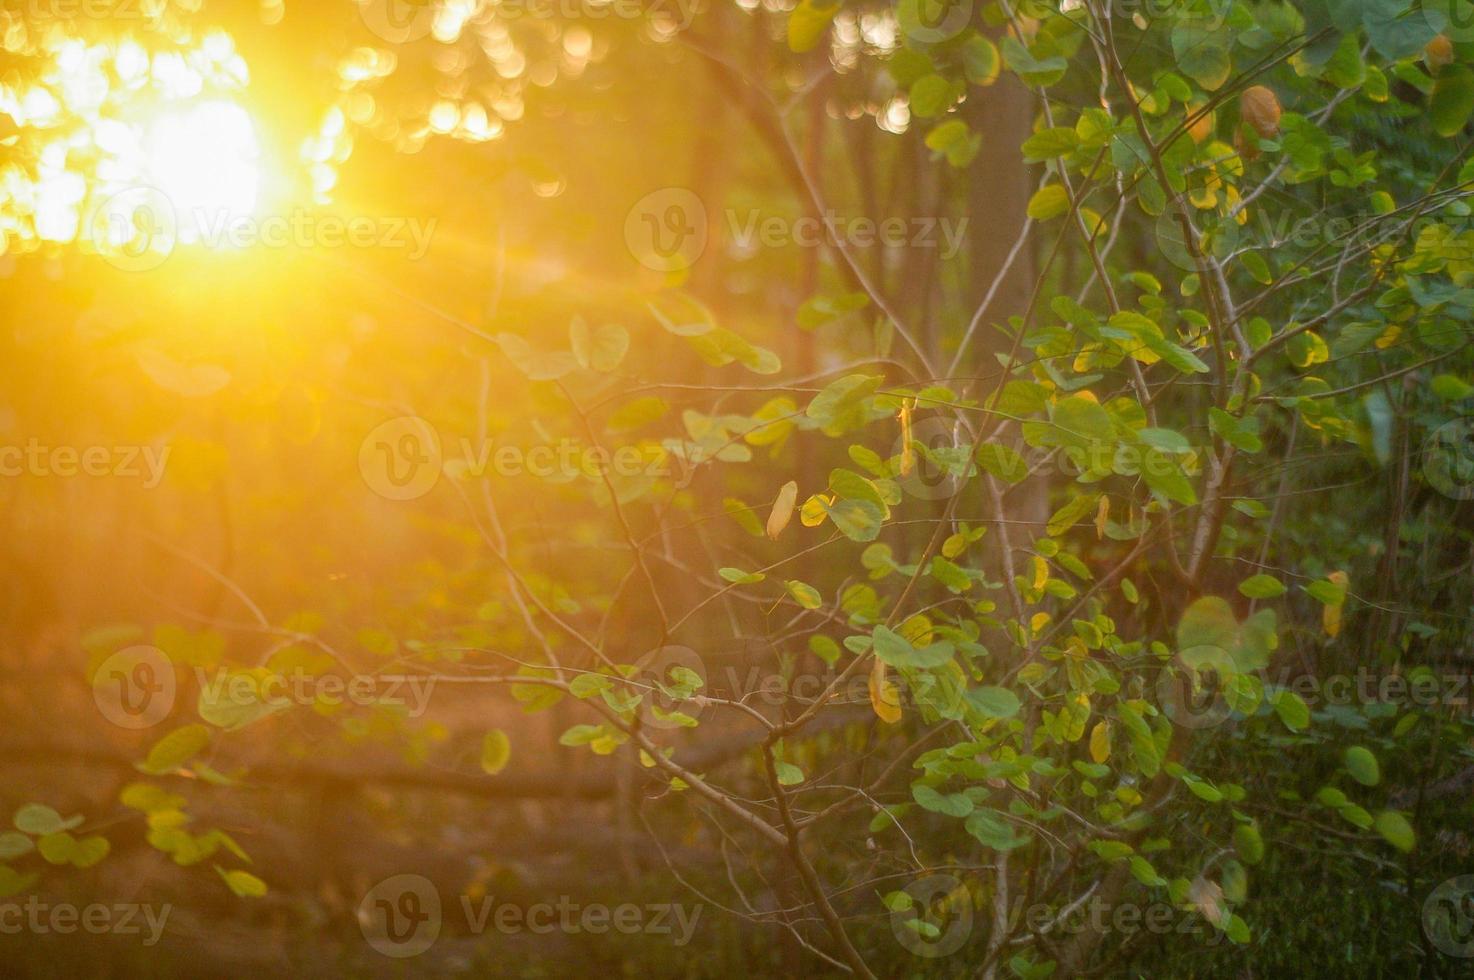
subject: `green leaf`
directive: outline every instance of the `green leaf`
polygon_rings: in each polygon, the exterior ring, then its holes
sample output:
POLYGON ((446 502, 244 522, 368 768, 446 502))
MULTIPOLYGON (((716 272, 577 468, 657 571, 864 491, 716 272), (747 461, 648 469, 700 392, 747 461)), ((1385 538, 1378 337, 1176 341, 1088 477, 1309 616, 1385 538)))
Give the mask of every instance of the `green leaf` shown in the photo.
POLYGON ((1168 499, 1184 505, 1191 505, 1197 503, 1196 493, 1179 460, 1174 456, 1148 455, 1143 463, 1141 474, 1149 488, 1161 494, 1168 499))
POLYGON ((965 167, 974 159, 981 146, 981 135, 972 133, 967 124, 959 119, 949 119, 932 128, 925 137, 925 144, 928 148, 945 157, 950 165, 957 167, 965 167))
POLYGON ((1083 516, 1094 513, 1097 508, 1100 495, 1093 493, 1076 493, 1048 519, 1046 530, 1049 535, 1056 536, 1064 534, 1076 525, 1083 516))
POLYGON ((14 825, 19 830, 31 835, 44 835, 72 829, 82 824, 83 818, 80 814, 63 820, 58 812, 50 807, 41 804, 31 803, 18 808, 13 818, 14 825))
POLYGON ((1177 640, 1180 649, 1188 649, 1202 646, 1215 647, 1227 651, 1232 650, 1237 643, 1238 623, 1227 601, 1218 596, 1205 596, 1194 601, 1183 613, 1178 625, 1177 640))
POLYGON ((496 339, 503 352, 518 370, 530 380, 557 380, 578 367, 578 361, 572 353, 562 351, 554 352, 538 351, 522 338, 514 334, 500 332, 496 339))
POLYGON ((505 732, 499 729, 494 729, 484 734, 480 762, 482 770, 490 775, 495 775, 501 772, 509 762, 511 748, 509 738, 505 732))
POLYGON ((1474 387, 1459 377, 1449 374, 1440 374, 1432 379, 1431 387, 1435 395, 1444 401, 1459 401, 1474 395, 1474 387))
POLYGON ((1152 863, 1146 858, 1140 855, 1134 855, 1129 860, 1129 867, 1132 874, 1140 883, 1148 887, 1159 887, 1167 884, 1166 879, 1159 874, 1152 863))
POLYGON ((590 331, 582 317, 574 317, 570 326, 570 336, 573 355, 581 367, 604 373, 612 372, 621 362, 628 351, 630 340, 628 332, 624 327, 616 324, 607 324, 590 331))
POLYGON ((875 626, 872 636, 874 652, 878 658, 890 666, 900 668, 935 668, 953 659, 954 651, 952 644, 947 642, 938 642, 919 649, 904 637, 883 625, 875 626))
POLYGON ((1012 825, 996 810, 980 808, 974 810, 964 823, 964 827, 969 834, 986 846, 999 851, 1008 851, 1029 842, 1027 837, 1016 835, 1012 825))
MULTIPOLYGON (((855 291, 835 294, 820 293, 811 297, 802 304, 796 314, 797 323, 802 329, 812 330, 829 323, 841 320, 850 314, 869 305, 870 301, 868 294, 862 291, 855 291)), ((962 123, 962 130, 966 133, 966 126, 962 123)))
POLYGON ((191 724, 176 730, 161 738, 150 750, 145 761, 138 766, 140 770, 152 775, 159 775, 175 772, 210 744, 211 738, 210 730, 203 724, 191 724))
POLYGON ((1072 153, 1079 144, 1079 139, 1074 129, 1066 127, 1053 127, 1036 132, 1023 142, 1021 149, 1026 160, 1030 162, 1041 162, 1072 153))
POLYGON ((788 593, 805 609, 818 609, 822 604, 822 598, 819 592, 813 587, 799 580, 788 580, 785 584, 788 593))
POLYGON ((1413 849, 1415 842, 1415 833, 1410 823, 1402 814, 1391 810, 1384 810, 1376 815, 1374 825, 1377 832, 1389 843, 1400 851, 1409 852, 1413 849))
POLYGON ((1348 771, 1356 781, 1365 786, 1376 786, 1380 781, 1380 770, 1378 762, 1374 754, 1363 746, 1351 746, 1344 752, 1344 761, 1348 771))
POLYGON ((884 513, 881 506, 866 500, 848 499, 837 499, 831 502, 820 499, 820 506, 841 532, 852 541, 867 542, 876 540, 883 523, 884 513))
POLYGON ((758 572, 747 572, 734 567, 724 567, 717 570, 720 577, 729 582, 736 584, 753 584, 763 581, 766 577, 764 573, 758 572))
POLYGON ((1274 598, 1284 594, 1286 589, 1282 582, 1275 577, 1267 574, 1257 574, 1239 583, 1238 590, 1241 594, 1251 599, 1265 599, 1274 598))
POLYGON ((39 879, 39 875, 33 873, 29 874, 22 874, 7 866, 0 865, 0 898, 8 898, 12 896, 31 889, 39 879))
POLYGON ((836 435, 848 428, 857 427, 865 421, 864 402, 876 392, 883 380, 882 375, 845 375, 828 385, 812 399, 805 411, 806 416, 823 425, 827 434, 836 435))
POLYGON ((101 861, 110 851, 110 844, 104 837, 94 835, 79 840, 65 830, 41 837, 37 844, 41 856, 51 864, 69 864, 78 868, 90 867, 101 861))
POLYGON ((774 765, 778 783, 784 786, 790 786, 802 783, 806 777, 799 767, 785 761, 777 760, 774 765))
POLYGON ((754 537, 765 537, 765 528, 756 516, 754 509, 738 498, 728 497, 723 500, 724 511, 744 530, 754 537))
POLYGON ((1435 8, 1419 9, 1402 0, 1360 0, 1363 21, 1368 37, 1374 49, 1389 60, 1395 61, 1419 52, 1439 31, 1435 8))
POLYGON ((1096 840, 1089 843, 1090 850, 1103 860, 1114 861, 1122 859, 1133 853, 1133 846, 1123 841, 1105 840, 1096 840))
POLYGON ((75 839, 72 835, 66 832, 58 832, 42 836, 37 843, 37 848, 43 859, 52 864, 59 865, 68 863, 73 851, 75 839))
POLYGON ((1474 72, 1462 65, 1449 65, 1442 70, 1435 80, 1429 103, 1429 116, 1435 132, 1444 137, 1451 137, 1461 132, 1474 110, 1474 72))
POLYGON ((1275 698, 1274 705, 1276 713, 1284 724, 1293 731, 1302 731, 1309 725, 1310 713, 1308 705, 1298 694, 1288 690, 1281 690, 1275 698))
POLYGON ((1213 406, 1209 411, 1210 430, 1237 448, 1248 453, 1256 453, 1262 450, 1263 446, 1258 433, 1258 419, 1252 415, 1241 419, 1213 406))
POLYGON ((968 690, 967 697, 972 706, 985 716, 990 718, 1005 719, 1017 715, 1022 705, 1017 695, 1009 689, 997 686, 983 686, 968 690))
POLYGON ((1027 213, 1029 217, 1039 221, 1046 221, 1064 214, 1069 208, 1070 202, 1068 194, 1061 184, 1048 184, 1034 193, 1027 205, 1027 213))
POLYGON ((973 581, 961 567, 943 557, 939 556, 933 558, 931 564, 931 574, 934 579, 955 594, 959 594, 970 590, 973 586, 973 581))
POLYGON ((1240 255, 1240 262, 1253 279, 1263 285, 1270 285, 1273 281, 1273 276, 1265 259, 1256 252, 1248 251, 1240 255))
POLYGON ((51 864, 69 864, 78 868, 90 867, 101 861, 110 852, 110 844, 105 838, 95 835, 79 840, 65 830, 41 837, 37 844, 41 856, 51 864))
POLYGON ((1259 831, 1254 824, 1244 823, 1237 826, 1234 832, 1234 846, 1243 862, 1253 865, 1258 864, 1262 859, 1266 850, 1259 831))
POLYGON ((270 676, 262 671, 221 672, 212 683, 202 684, 197 701, 196 710, 202 720, 217 727, 228 730, 237 730, 265 717, 287 709, 287 699, 277 697, 266 701, 261 684, 270 676))
POLYGON ((925 784, 917 784, 912 787, 913 799, 926 810, 959 818, 968 816, 974 809, 974 803, 968 796, 962 793, 944 794, 925 784))
POLYGON ((871 502, 883 511, 886 506, 885 501, 877 487, 876 483, 850 470, 837 468, 830 471, 828 487, 829 491, 841 498, 871 502))
POLYGON ((1043 45, 1038 45, 1032 50, 1013 37, 1004 37, 1002 44, 1002 52, 1005 64, 1027 84, 1033 86, 1047 86, 1055 84, 1065 75, 1069 63, 1064 57, 1051 53, 1046 53, 1043 45))
POLYGON ((908 47, 900 47, 895 50, 885 62, 886 70, 900 87, 908 87, 915 79, 934 72, 935 68, 931 60, 926 54, 908 47))
POLYGON ((671 405, 667 404, 665 399, 651 395, 644 398, 637 398, 622 405, 609 418, 609 432, 623 432, 627 429, 638 429, 661 417, 671 409, 671 405))
POLYGON ((1179 69, 1207 91, 1215 91, 1227 80, 1232 71, 1232 62, 1229 51, 1232 36, 1223 26, 1204 19, 1196 20, 1182 19, 1174 26, 1171 36, 1172 51, 1179 69))
POLYGON ((839 645, 831 638, 820 634, 814 634, 809 637, 807 648, 828 665, 832 666, 838 659, 840 655, 839 645))
POLYGON ((1079 395, 1060 399, 1053 408, 1051 421, 1047 424, 1027 421, 1023 427, 1025 437, 1033 446, 1072 446, 1090 452, 1114 447, 1115 443, 1113 426, 1109 413, 1095 400, 1079 395))
POLYGON ((240 870, 227 871, 216 864, 215 869, 232 892, 239 897, 255 898, 264 896, 267 892, 267 886, 263 880, 248 872, 240 870))
POLYGON ((11 831, 0 833, 0 861, 7 861, 13 858, 27 854, 34 850, 35 846, 29 837, 24 834, 11 831))
POLYGON ((1314 581, 1305 586, 1305 591, 1322 604, 1328 606, 1339 606, 1344 604, 1346 597, 1346 585, 1324 579, 1314 581))
POLYGON ((1012 448, 1000 442, 987 442, 979 446, 976 456, 979 466, 985 471, 1011 485, 1020 482, 1028 475, 1029 469, 1027 462, 1012 448))
POLYGON ((654 303, 647 303, 647 307, 658 323, 668 332, 678 336, 689 337, 701 336, 716 330, 715 318, 711 311, 694 298, 680 294, 672 294, 666 298, 665 303, 686 306, 694 317, 683 317, 677 316, 681 311, 669 312, 664 311, 654 303))
POLYGON ((920 118, 927 118, 941 115, 949 108, 954 100, 952 88, 948 80, 937 74, 931 74, 918 79, 910 86, 909 97, 912 112, 920 118))
POLYGON ((808 0, 802 0, 790 15, 787 26, 787 41, 789 49, 797 54, 813 50, 823 38, 831 22, 840 9, 840 4, 822 5, 816 4, 808 0))
POLYGON ((1001 58, 997 47, 990 39, 980 34, 974 33, 962 44, 961 53, 964 72, 969 82, 983 87, 995 83, 1001 68, 1001 58))

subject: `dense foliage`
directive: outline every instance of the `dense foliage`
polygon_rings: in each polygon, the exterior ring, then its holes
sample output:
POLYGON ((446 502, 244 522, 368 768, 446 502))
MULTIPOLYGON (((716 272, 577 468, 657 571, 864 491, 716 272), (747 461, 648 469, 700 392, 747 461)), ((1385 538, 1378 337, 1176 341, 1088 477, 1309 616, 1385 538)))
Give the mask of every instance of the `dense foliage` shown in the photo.
MULTIPOLYGON (((70 756, 137 769, 109 783, 6 783, 16 829, 0 836, 0 892, 95 894, 120 833, 178 882, 207 877, 226 921, 288 892, 276 921, 348 936, 338 964, 369 971, 386 945, 370 887, 390 870, 433 878, 446 909, 506 884, 528 829, 505 799, 550 799, 550 816, 615 828, 583 860, 603 893, 703 905, 690 947, 611 937, 595 954, 656 975, 1058 976, 1458 976, 1474 954, 1469 818, 1474 753, 1467 692, 1474 638, 1474 265, 1468 123, 1474 108, 1474 4, 1396 0, 801 3, 644 8, 622 22, 578 11, 500 23, 495 3, 408 7, 387 31, 372 4, 313 14, 354 40, 298 27, 302 88, 321 102, 310 182, 320 200, 377 198, 445 222, 422 268, 323 251, 178 255, 139 271, 98 243, 49 241, 36 195, 0 201, 10 253, 5 378, 16 441, 168 443, 172 454, 160 489, 71 493, 36 475, 3 488, 22 587, 56 595, 14 602, 11 670, 30 670, 47 649, 89 696, 17 722, 11 751, 45 755, 52 734, 85 732, 70 756), (393 867, 320 894, 282 863, 334 835, 351 810, 401 850, 393 867), (149 585, 77 586, 45 554, 72 539, 83 563, 115 560, 149 585), (417 855, 493 825, 497 836, 444 863, 417 855), (330 785, 304 812, 262 787, 316 781, 330 785), (164 705, 147 723, 106 726, 146 701, 164 705)), ((7 19, 5 187, 45 180, 52 126, 26 123, 20 90, 65 54, 44 32, 74 23, 7 19)), ((209 10, 168 9, 137 34, 157 52, 201 37, 209 10)), ((499 960, 487 939, 467 968, 535 975, 539 952, 499 960)))

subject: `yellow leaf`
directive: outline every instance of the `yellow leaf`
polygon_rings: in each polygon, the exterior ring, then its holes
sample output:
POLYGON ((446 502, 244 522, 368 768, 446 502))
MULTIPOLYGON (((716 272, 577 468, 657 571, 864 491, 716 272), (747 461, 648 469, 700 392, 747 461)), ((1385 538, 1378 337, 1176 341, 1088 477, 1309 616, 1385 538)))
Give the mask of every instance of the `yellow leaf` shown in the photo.
POLYGON ((495 775, 501 772, 509 761, 511 748, 509 739, 505 732, 499 729, 494 729, 484 734, 481 758, 481 766, 484 772, 491 775, 495 775))
POLYGON ((899 474, 905 476, 909 475, 914 467, 914 455, 912 447, 912 438, 911 399, 904 399, 902 404, 899 415, 902 429, 902 455, 899 474))
POLYGON ((827 517, 826 504, 832 503, 833 497, 821 494, 815 494, 806 500, 801 509, 800 514, 801 523, 807 527, 816 527, 822 524, 827 517))
POLYGON ((1036 590, 1042 589, 1049 579, 1049 571, 1047 563, 1043 557, 1036 555, 1032 558, 1033 568, 1032 588, 1036 590))
POLYGON ((767 536, 775 541, 790 521, 795 507, 798 486, 795 481, 789 481, 783 485, 778 494, 768 519, 766 527, 767 536))
POLYGON ((1104 763, 1109 757, 1111 748, 1110 743, 1110 724, 1106 719, 1097 723, 1092 730, 1089 743, 1089 749, 1091 757, 1095 763, 1104 763))
POLYGON ((1094 523, 1097 533, 1098 540, 1103 537, 1104 532, 1109 515, 1110 507, 1108 495, 1102 494, 1098 505, 1094 523))
MULTIPOLYGON (((1334 638, 1339 634, 1341 627, 1342 608, 1344 604, 1344 592, 1342 601, 1335 604, 1327 604, 1323 609, 1323 627, 1328 637, 1334 638)), ((1348 583, 1348 575, 1343 571, 1334 571, 1327 576, 1328 580, 1340 587, 1344 590, 1348 583)))
POLYGON ((881 720, 892 724, 900 721, 902 716, 898 689, 888 678, 886 664, 876 656, 869 677, 869 693, 872 706, 876 714, 881 720))

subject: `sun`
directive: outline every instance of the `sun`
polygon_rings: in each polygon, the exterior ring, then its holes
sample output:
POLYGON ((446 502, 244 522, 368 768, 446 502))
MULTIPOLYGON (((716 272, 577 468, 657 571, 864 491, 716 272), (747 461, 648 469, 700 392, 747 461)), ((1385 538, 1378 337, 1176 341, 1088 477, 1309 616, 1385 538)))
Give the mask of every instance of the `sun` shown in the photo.
POLYGON ((100 143, 105 143, 112 159, 98 169, 97 205, 89 218, 92 241, 112 264, 135 271, 155 268, 179 245, 201 245, 211 249, 230 248, 240 230, 260 215, 265 171, 261 144, 251 115, 241 104, 226 96, 207 99, 158 103, 133 112, 127 125, 100 123, 100 143))
POLYGON ((188 239, 255 214, 262 192, 261 151, 252 117, 241 105, 228 99, 213 99, 162 111, 144 125, 142 179, 163 195, 173 207, 181 238, 188 239))

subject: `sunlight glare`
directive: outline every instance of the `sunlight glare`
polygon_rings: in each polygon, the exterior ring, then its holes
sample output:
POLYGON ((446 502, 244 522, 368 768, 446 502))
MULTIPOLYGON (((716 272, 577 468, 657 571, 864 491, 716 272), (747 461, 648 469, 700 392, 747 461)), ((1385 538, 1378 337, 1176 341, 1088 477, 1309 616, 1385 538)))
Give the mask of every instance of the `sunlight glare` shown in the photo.
POLYGON ((253 122, 247 112, 234 101, 216 99, 160 115, 148 126, 144 145, 146 181, 163 193, 175 208, 182 236, 192 229, 199 230, 251 216, 257 207, 261 186, 260 151, 253 122))

